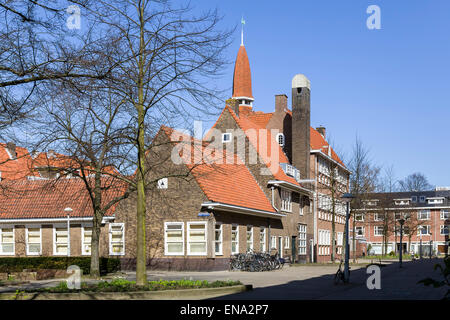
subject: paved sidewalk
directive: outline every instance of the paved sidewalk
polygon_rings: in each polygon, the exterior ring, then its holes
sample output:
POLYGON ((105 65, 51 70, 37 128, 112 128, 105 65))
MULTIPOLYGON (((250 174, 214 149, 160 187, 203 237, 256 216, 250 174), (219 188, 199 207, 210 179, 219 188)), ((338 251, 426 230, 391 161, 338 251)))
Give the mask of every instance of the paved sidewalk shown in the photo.
MULTIPOLYGON (((201 272, 182 272, 148 271, 148 280, 157 280, 161 279, 170 280, 186 279, 215 281, 216 280, 238 280, 245 284, 253 284, 254 291, 224 296, 216 299, 289 300, 308 299, 345 300, 360 299, 364 300, 381 299, 441 299, 445 294, 448 288, 439 288, 427 287, 416 282, 428 277, 441 279, 442 275, 433 269, 436 263, 444 264, 442 258, 422 261, 404 262, 403 268, 399 268, 399 263, 383 261, 387 265, 381 268, 381 290, 369 290, 366 285, 367 277, 366 268, 359 265, 351 265, 350 284, 333 285, 333 277, 339 265, 310 265, 286 267, 281 270, 266 272, 235 272, 223 271, 201 272)), ((65 279, 53 279, 55 280, 32 281, 28 284, 19 286, 0 287, 0 292, 13 292, 17 289, 30 289, 56 285, 65 279)), ((135 280, 135 272, 127 272, 122 275, 129 280, 135 280)), ((92 282, 92 280, 82 280, 92 282)))

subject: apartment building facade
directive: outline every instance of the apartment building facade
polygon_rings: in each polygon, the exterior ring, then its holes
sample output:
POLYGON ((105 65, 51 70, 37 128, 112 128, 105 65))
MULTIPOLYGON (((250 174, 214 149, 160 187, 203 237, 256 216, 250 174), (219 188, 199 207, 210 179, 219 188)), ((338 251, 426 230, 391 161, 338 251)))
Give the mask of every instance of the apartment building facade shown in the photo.
POLYGON ((376 193, 368 195, 363 209, 357 210, 352 221, 356 228, 356 239, 364 239, 367 243, 369 253, 380 254, 400 251, 400 219, 404 219, 402 243, 403 251, 418 254, 429 255, 430 253, 443 255, 449 253, 450 197, 450 189, 438 188, 432 191, 410 192, 376 193))

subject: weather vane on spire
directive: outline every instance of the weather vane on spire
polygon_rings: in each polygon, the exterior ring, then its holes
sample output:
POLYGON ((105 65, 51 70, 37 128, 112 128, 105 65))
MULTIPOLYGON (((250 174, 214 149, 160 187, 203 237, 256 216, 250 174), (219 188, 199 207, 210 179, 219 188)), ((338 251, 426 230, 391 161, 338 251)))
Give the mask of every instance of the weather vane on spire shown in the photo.
POLYGON ((242 15, 241 22, 242 25, 241 30, 241 46, 245 45, 244 44, 243 35, 243 31, 245 23, 245 21, 242 15))

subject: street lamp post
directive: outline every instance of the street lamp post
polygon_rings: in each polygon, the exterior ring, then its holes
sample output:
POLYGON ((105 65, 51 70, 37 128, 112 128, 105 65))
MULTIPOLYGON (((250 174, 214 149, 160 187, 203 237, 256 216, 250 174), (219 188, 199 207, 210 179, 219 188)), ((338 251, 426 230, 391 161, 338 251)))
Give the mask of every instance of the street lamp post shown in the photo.
POLYGON ((349 256, 350 252, 349 247, 349 231, 350 209, 350 203, 354 197, 351 193, 346 193, 342 196, 342 200, 347 203, 346 204, 346 219, 345 226, 346 240, 345 252, 344 273, 344 282, 347 283, 349 282, 349 256))
POLYGON ((67 256, 70 257, 70 214, 73 210, 72 208, 68 207, 64 209, 64 210, 67 216, 67 256))
POLYGON ((400 228, 400 241, 399 258, 400 268, 402 268, 402 262, 403 246, 402 242, 403 232, 403 226, 405 222, 405 219, 401 218, 400 220, 399 218, 400 228))

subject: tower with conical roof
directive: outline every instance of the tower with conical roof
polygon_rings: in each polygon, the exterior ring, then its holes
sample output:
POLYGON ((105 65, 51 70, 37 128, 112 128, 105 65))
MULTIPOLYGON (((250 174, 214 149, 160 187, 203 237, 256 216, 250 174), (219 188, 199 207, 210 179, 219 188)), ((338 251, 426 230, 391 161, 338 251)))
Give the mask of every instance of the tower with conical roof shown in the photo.
POLYGON ((249 60, 247 54, 244 44, 243 37, 243 26, 245 22, 242 18, 241 43, 237 56, 235 63, 234 73, 233 80, 233 89, 232 98, 238 100, 240 105, 252 107, 254 99, 252 94, 251 75, 249 60))

